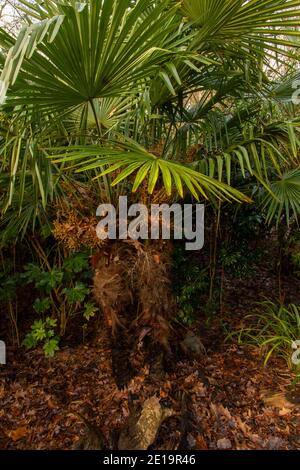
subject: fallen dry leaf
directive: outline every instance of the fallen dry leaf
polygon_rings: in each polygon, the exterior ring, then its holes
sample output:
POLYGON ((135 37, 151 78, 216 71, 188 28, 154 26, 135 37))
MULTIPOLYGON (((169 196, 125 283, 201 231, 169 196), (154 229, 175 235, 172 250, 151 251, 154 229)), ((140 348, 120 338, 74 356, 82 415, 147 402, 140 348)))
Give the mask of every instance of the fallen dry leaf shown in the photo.
POLYGON ((285 416, 292 413, 292 409, 283 408, 279 411, 279 415, 281 416, 285 416))
POLYGON ((204 438, 203 437, 203 436, 198 435, 196 438, 196 446, 198 450, 207 450, 208 448, 207 444, 204 438))
POLYGON ((236 419, 237 420, 235 420, 239 428, 243 433, 246 437, 248 437, 250 432, 250 429, 248 425, 242 421, 240 417, 238 415, 236 419))
POLYGON ((264 403, 269 406, 281 409, 292 409, 296 406, 295 405, 288 401, 283 392, 279 392, 272 395, 270 395, 266 394, 262 396, 264 403))
POLYGON ((10 431, 7 433, 8 437, 12 439, 15 443, 16 442, 23 438, 27 436, 28 432, 28 429, 25 427, 21 427, 17 429, 10 431))

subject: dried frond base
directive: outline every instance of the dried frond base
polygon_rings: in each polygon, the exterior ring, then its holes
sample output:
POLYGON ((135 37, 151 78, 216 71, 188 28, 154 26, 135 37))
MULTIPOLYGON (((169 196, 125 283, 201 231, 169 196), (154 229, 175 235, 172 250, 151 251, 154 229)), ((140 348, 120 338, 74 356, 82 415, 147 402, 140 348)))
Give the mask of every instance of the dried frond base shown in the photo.
POLYGON ((66 249, 72 251, 79 251, 82 247, 99 248, 105 243, 97 237, 96 231, 97 221, 96 217, 82 217, 77 213, 70 210, 54 222, 53 234, 57 241, 61 242, 66 249))
POLYGON ((94 285, 93 291, 95 298, 103 310, 106 321, 112 330, 114 346, 118 348, 122 344, 122 355, 129 361, 133 370, 137 371, 144 365, 146 349, 161 351, 162 349, 169 352, 170 321, 176 311, 176 305, 170 282, 169 270, 171 247, 169 243, 158 241, 143 245, 139 242, 125 241, 123 242, 111 242, 94 256, 92 261, 95 268, 94 285))

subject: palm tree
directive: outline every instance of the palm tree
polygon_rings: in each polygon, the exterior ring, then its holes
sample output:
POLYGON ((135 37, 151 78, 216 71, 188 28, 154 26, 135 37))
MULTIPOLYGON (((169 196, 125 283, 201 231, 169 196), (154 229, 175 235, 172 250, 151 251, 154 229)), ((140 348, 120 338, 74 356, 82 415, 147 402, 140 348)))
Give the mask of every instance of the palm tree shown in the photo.
MULTIPOLYGON (((168 154, 159 159, 139 145, 150 143, 146 136, 157 122, 150 113, 158 112, 168 136, 175 140, 184 133, 183 124, 190 127, 195 122, 197 129, 192 129, 190 143, 197 140, 202 125, 213 121, 214 127, 218 118, 215 114, 225 100, 249 99, 255 94, 263 94, 268 82, 263 64, 267 64, 280 53, 282 58, 291 54, 290 49, 294 44, 291 39, 298 34, 296 29, 299 12, 297 2, 260 1, 259 6, 256 1, 183 1, 182 10, 176 2, 123 1, 119 2, 89 2, 80 5, 70 1, 60 3, 49 0, 32 4, 19 2, 27 16, 29 25, 23 27, 16 42, 6 31, 1 31, 1 46, 7 55, 2 72, 3 89, 10 87, 5 107, 18 117, 18 128, 14 141, 16 156, 12 159, 8 205, 10 206, 19 168, 24 162, 24 156, 18 154, 20 135, 31 126, 39 135, 38 148, 44 150, 46 142, 68 144, 68 156, 64 156, 64 161, 76 162, 76 168, 85 171, 109 165, 112 172, 126 166, 125 171, 118 175, 117 184, 134 172, 138 172, 134 186, 135 191, 149 174, 149 193, 153 191, 161 172, 168 195, 174 183, 179 194, 183 195, 182 185, 186 185, 195 197, 211 193, 218 197, 244 198, 236 191, 184 166, 172 162, 168 154), (197 91, 201 95, 197 110, 191 108, 188 102, 197 91), (84 134, 83 146, 78 146, 79 140, 73 138, 74 130, 70 125, 70 118, 77 132, 84 134), (67 138, 57 138, 62 129, 51 130, 57 123, 58 113, 67 138), (87 138, 85 131, 91 123, 91 115, 94 119, 95 134, 87 138), (140 139, 133 139, 141 123, 143 132, 140 139), (111 122, 107 119, 113 109, 116 118, 111 122), (113 101, 120 96, 127 102, 113 101), (130 130, 124 132, 124 121, 130 130), (170 113, 175 117, 175 130, 170 113), (65 116, 70 129, 65 129, 65 116), (42 134, 39 124, 43 120, 42 134), (132 126, 137 130, 133 136, 132 126)), ((43 181, 36 164, 32 172, 38 181, 41 200, 44 207, 48 196, 47 183, 43 181)), ((235 147, 234 154, 242 164, 249 163, 245 151, 235 147)), ((213 131, 220 134, 224 129, 220 123, 213 131)), ((227 155, 227 180, 230 181, 229 160, 227 155)), ((41 157, 42 164, 47 166, 46 159, 41 157)), ((260 165, 254 151, 256 166, 260 165)), ((219 160, 219 174, 222 165, 219 160)))
MULTIPOLYGON (((163 189, 163 199, 190 197, 194 200, 210 200, 219 210, 221 201, 250 202, 254 187, 245 184, 250 179, 265 192, 270 215, 288 206, 298 215, 298 153, 297 122, 282 103, 291 83, 290 71, 285 69, 286 60, 294 56, 297 45, 300 0, 184 0, 180 2, 169 0, 88 0, 84 2, 44 0, 33 3, 19 0, 27 22, 16 37, 0 28, 0 55, 4 124, 1 128, 1 181, 5 187, 0 195, 1 208, 4 215, 2 232, 6 237, 27 234, 30 225, 46 224, 51 202, 66 198, 66 182, 94 187, 103 200, 117 201, 117 189, 140 194, 147 190, 149 200, 163 189), (242 191, 233 187, 238 175, 246 180, 242 191), (282 196, 279 190, 284 184, 290 188, 282 196), (284 183, 279 184, 272 182, 277 175, 284 183)), ((144 297, 144 307, 160 281, 169 290, 165 267, 169 261, 158 262, 164 250, 160 247, 158 259, 152 245, 149 250, 140 252, 140 270, 151 259, 151 270, 143 283, 152 282, 150 295, 139 283, 139 295, 144 297)), ((157 313, 152 317, 146 306, 140 324, 155 325, 156 330, 168 330, 168 326, 157 313)), ((109 310, 110 322, 118 304, 114 293, 114 299, 100 299, 109 310)), ((138 254, 122 247, 122 258, 129 260, 138 254)), ((129 295, 123 299, 123 308, 131 301, 129 295)), ((120 275, 129 271, 125 261, 120 275)), ((122 319, 114 317, 115 324, 122 324, 122 319)), ((115 290, 125 291, 123 282, 115 290)), ((164 342, 165 335, 158 335, 159 342, 164 342)), ((167 301, 164 314, 171 308, 167 301)), ((117 244, 112 250, 121 250, 117 244)))

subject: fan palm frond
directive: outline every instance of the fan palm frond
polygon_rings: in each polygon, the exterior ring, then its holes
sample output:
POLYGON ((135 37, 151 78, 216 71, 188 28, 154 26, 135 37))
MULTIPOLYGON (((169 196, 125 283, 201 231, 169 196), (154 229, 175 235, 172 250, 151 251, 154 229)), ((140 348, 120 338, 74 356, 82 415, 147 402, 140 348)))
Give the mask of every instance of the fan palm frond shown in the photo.
POLYGON ((288 225, 293 214, 297 221, 300 215, 300 168, 298 168, 284 173, 281 178, 271 183, 271 193, 268 193, 264 202, 264 208, 267 212, 267 220, 270 224, 275 219, 278 225, 283 215, 285 215, 288 225))
POLYGON ((162 179, 166 193, 170 196, 174 187, 182 198, 184 194, 184 187, 188 189, 198 201, 200 197, 207 199, 208 195, 212 195, 220 199, 250 202, 249 198, 233 188, 210 177, 196 171, 185 165, 158 157, 147 151, 133 142, 127 139, 124 143, 110 141, 108 145, 101 146, 97 145, 73 147, 70 147, 66 153, 60 154, 59 158, 54 157, 55 163, 63 163, 76 172, 85 172, 96 169, 100 171, 96 178, 100 178, 108 174, 118 173, 112 183, 113 187, 125 179, 137 172, 132 187, 133 192, 137 191, 145 179, 148 177, 148 193, 152 194, 160 178, 162 179), (107 169, 103 171, 102 170, 106 165, 107 169))

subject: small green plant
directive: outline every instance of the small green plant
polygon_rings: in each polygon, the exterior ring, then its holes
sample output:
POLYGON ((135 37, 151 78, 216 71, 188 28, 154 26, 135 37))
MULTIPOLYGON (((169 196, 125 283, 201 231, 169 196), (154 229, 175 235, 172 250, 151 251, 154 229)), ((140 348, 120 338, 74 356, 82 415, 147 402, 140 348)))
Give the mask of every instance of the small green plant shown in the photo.
POLYGON ((52 301, 50 297, 45 297, 44 299, 37 298, 34 302, 33 307, 36 313, 41 314, 43 314, 49 310, 50 310, 52 301))
POLYGON ((46 271, 37 264, 33 263, 29 263, 25 268, 25 272, 22 276, 24 280, 30 283, 34 283, 37 290, 44 290, 48 294, 54 289, 60 285, 63 279, 63 272, 55 266, 50 271, 46 271))
POLYGON ((242 328, 237 332, 231 333, 227 339, 237 335, 239 344, 249 344, 260 348, 264 356, 264 364, 266 365, 272 356, 275 355, 283 358, 291 369, 296 368, 292 361, 293 350, 292 347, 293 342, 300 340, 300 307, 292 304, 287 306, 277 305, 270 301, 266 301, 261 304, 261 308, 259 312, 245 317, 246 322, 250 322, 250 326, 242 328))
POLYGON ((206 269, 202 269, 197 265, 192 263, 191 259, 187 257, 184 251, 178 249, 175 253, 173 265, 174 273, 174 280, 173 285, 176 295, 178 309, 177 314, 177 319, 185 325, 190 326, 195 322, 197 309, 199 305, 199 297, 204 293, 208 291, 209 283, 206 269), (180 272, 180 276, 178 276, 178 272, 180 272))
POLYGON ((86 323, 97 314, 98 308, 93 302, 89 302, 90 290, 87 284, 90 282, 91 274, 88 257, 87 253, 78 253, 60 261, 59 265, 49 266, 41 266, 36 263, 30 263, 25 267, 25 271, 22 275, 23 281, 34 285, 37 295, 33 303, 33 309, 41 318, 33 323, 30 333, 27 335, 23 344, 28 348, 33 348, 43 342, 43 348, 46 355, 51 356, 58 350, 59 338, 65 334, 68 321, 76 315, 81 315, 86 323))
POLYGON ((84 311, 83 315, 86 320, 88 321, 92 318, 97 314, 98 310, 97 306, 93 303, 85 303, 84 306, 84 311))
POLYGON ((59 337, 55 333, 55 329, 57 325, 57 320, 47 317, 46 320, 36 320, 31 327, 31 331, 26 336, 22 344, 28 349, 35 348, 38 344, 43 343, 43 348, 45 355, 49 357, 54 357, 55 352, 59 350, 59 337))
POLYGON ((80 304, 84 301, 86 297, 90 292, 90 290, 81 282, 76 282, 74 286, 69 288, 65 288, 61 291, 65 296, 67 302, 71 304, 80 304))
POLYGON ((220 261, 226 273, 230 274, 236 278, 248 277, 252 275, 255 271, 254 266, 254 262, 258 260, 260 253, 257 251, 252 251, 248 249, 248 245, 244 242, 243 242, 238 245, 240 246, 228 245, 229 246, 224 245, 220 250, 220 261))

